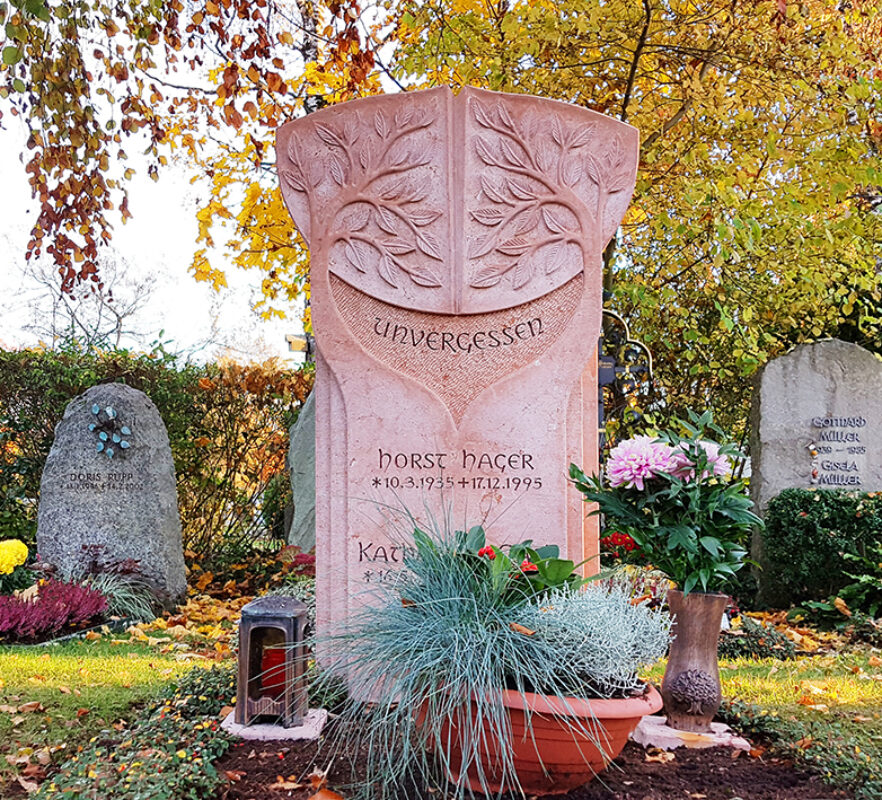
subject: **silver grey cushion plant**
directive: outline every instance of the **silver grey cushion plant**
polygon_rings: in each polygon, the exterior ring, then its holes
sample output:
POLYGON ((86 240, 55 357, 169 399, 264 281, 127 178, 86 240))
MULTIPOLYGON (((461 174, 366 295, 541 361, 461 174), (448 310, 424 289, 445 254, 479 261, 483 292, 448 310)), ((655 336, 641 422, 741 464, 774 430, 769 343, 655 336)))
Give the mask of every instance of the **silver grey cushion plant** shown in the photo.
MULTIPOLYGON (((559 558, 556 547, 534 548, 530 542, 502 547, 487 545, 482 527, 465 531, 428 533, 417 528, 406 548, 401 571, 384 587, 374 592, 352 625, 321 643, 326 676, 347 674, 351 696, 329 741, 333 758, 366 756, 365 782, 352 788, 353 796, 375 800, 413 796, 415 791, 444 786, 449 775, 453 797, 472 796, 465 782, 466 771, 476 771, 482 786, 491 797, 478 752, 485 727, 498 742, 505 785, 519 789, 510 746, 510 726, 500 689, 542 693, 561 697, 602 698, 631 696, 645 691, 637 672, 664 655, 670 638, 670 619, 666 612, 638 603, 626 587, 583 583, 572 561, 559 558), (457 718, 463 766, 453 771, 449 756, 449 723, 457 718)), ((602 745, 602 734, 594 724, 568 721, 602 745)))

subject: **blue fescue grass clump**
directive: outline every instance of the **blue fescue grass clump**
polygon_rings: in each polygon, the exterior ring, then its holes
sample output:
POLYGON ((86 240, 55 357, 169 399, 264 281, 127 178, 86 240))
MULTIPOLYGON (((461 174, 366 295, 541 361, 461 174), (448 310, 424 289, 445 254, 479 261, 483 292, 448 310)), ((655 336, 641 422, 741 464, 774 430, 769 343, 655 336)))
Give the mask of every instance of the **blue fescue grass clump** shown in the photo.
MULTIPOLYGON (((366 753, 367 773, 358 797, 389 798, 408 792, 408 786, 439 786, 443 774, 453 779, 455 798, 472 793, 465 785, 466 771, 475 770, 485 792, 492 795, 478 753, 483 736, 500 742, 499 757, 504 785, 518 787, 510 745, 510 725, 500 694, 503 689, 567 697, 602 698, 628 695, 644 690, 637 677, 638 669, 662 657, 669 642, 670 620, 666 613, 637 602, 624 588, 593 585, 582 588, 574 563, 557 557, 556 548, 533 548, 530 543, 500 548, 485 544, 482 528, 464 532, 427 534, 417 528, 412 542, 404 548, 403 568, 385 588, 375 591, 361 615, 345 631, 321 643, 329 657, 330 674, 347 674, 351 693, 334 744, 338 754, 366 753), (462 767, 453 769, 448 754, 452 736, 458 737, 463 754, 462 767), (451 721, 458 720, 458 731, 452 732, 451 721)), ((599 741, 601 734, 589 723, 568 722, 599 741)))

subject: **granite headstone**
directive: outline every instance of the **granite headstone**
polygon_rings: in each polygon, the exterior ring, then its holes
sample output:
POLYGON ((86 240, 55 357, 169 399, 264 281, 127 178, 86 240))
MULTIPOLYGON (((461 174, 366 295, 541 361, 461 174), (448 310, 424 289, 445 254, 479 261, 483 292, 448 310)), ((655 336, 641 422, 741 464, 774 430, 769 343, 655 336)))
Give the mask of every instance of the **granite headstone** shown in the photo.
MULTIPOLYGON (((761 516, 771 499, 787 488, 842 489, 861 491, 882 491, 882 359, 857 345, 834 339, 801 345, 766 364, 756 378, 751 411, 751 494, 761 516)), ((761 534, 755 533, 752 549, 753 559, 764 565, 761 534)), ((774 581, 774 576, 760 570, 761 595, 768 598, 769 588, 762 585, 774 581)))
POLYGON ((597 469, 596 347, 600 333, 602 252, 625 214, 636 178, 638 130, 597 113, 555 101, 465 88, 456 96, 444 88, 362 99, 314 113, 280 127, 277 140, 279 175, 286 204, 311 251, 311 310, 317 345, 316 416, 316 478, 317 600, 320 632, 345 620, 364 587, 385 579, 401 562, 400 542, 389 534, 399 520, 406 527, 408 510, 423 525, 450 519, 452 528, 484 523, 493 543, 533 540, 556 545, 576 561, 597 552, 597 534, 566 474, 570 462, 597 469))
POLYGON ((154 591, 159 600, 168 605, 182 598, 187 590, 174 467, 167 432, 159 413, 149 398, 142 392, 122 384, 100 384, 70 401, 56 429, 54 441, 42 474, 37 537, 38 552, 43 560, 56 566, 64 576, 80 576, 92 567, 100 569, 131 559, 136 562, 139 575, 154 591))
POLYGON ((292 491, 293 517, 287 536, 288 544, 300 547, 303 552, 308 552, 314 548, 316 543, 315 530, 315 507, 316 503, 315 468, 315 392, 311 392, 299 413, 296 421, 290 430, 290 441, 288 457, 288 464, 292 491))

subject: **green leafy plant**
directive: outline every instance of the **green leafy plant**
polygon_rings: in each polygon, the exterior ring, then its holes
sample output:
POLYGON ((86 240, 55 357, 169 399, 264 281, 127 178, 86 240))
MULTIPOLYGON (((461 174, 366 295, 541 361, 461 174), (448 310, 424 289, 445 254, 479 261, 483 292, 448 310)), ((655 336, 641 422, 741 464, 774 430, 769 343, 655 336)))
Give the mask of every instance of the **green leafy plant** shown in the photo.
POLYGON ((225 665, 209 669, 195 668, 173 689, 143 712, 132 727, 124 732, 103 736, 68 759, 51 778, 43 782, 32 796, 40 800, 63 798, 113 798, 117 800, 173 800, 210 797, 222 781, 212 763, 229 748, 229 740, 219 728, 217 717, 222 708, 232 704, 235 693, 235 665, 225 665))
POLYGON ((786 489, 770 501, 765 516, 766 525, 763 536, 764 573, 773 578, 775 597, 792 604, 807 601, 826 601, 829 597, 838 595, 852 581, 856 580, 864 585, 855 589, 855 596, 873 588, 872 580, 865 582, 858 576, 864 574, 879 576, 882 571, 878 566, 882 558, 873 556, 882 546, 882 494, 834 490, 786 489))
POLYGON ((607 486, 600 476, 588 476, 576 465, 570 465, 570 476, 586 501, 599 504, 590 514, 603 514, 607 526, 630 537, 650 564, 667 575, 686 594, 699 587, 702 591, 716 591, 743 567, 747 553, 745 541, 751 526, 762 526, 762 521, 755 515, 743 481, 731 476, 733 462, 742 456, 733 444, 726 442, 724 433, 713 424, 711 411, 699 416, 691 412, 689 421, 676 420, 677 429, 662 430, 655 435, 638 436, 620 443, 610 452, 606 467, 607 486))
MULTIPOLYGON (((475 769, 484 792, 490 794, 479 748, 485 737, 499 744, 499 760, 504 784, 519 787, 512 753, 509 723, 500 692, 504 689, 566 697, 623 697, 646 690, 637 675, 640 668, 664 655, 669 641, 670 619, 666 613, 636 601, 628 588, 595 584, 583 587, 574 562, 560 558, 554 547, 534 547, 528 542, 507 546, 487 545, 483 529, 427 532, 416 526, 411 543, 404 547, 403 567, 388 584, 376 588, 351 626, 319 643, 327 676, 347 675, 350 686, 371 687, 370 696, 352 696, 342 715, 333 749, 344 757, 364 752, 367 772, 359 796, 390 799, 410 785, 440 785, 439 773, 460 776, 453 793, 462 798, 466 771, 475 769), (462 766, 452 767, 446 730, 458 724, 457 738, 462 745, 462 766)), ((585 722, 585 733, 597 741, 598 730, 585 722)))

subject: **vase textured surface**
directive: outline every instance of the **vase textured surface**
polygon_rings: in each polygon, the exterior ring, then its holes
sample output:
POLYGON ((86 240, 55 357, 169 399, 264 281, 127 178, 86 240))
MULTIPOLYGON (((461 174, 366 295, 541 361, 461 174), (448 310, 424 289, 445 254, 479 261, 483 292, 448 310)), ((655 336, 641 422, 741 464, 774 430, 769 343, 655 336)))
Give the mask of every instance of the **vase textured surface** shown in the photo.
POLYGON ((693 592, 685 596, 677 589, 668 592, 668 602, 674 621, 672 632, 674 636, 661 690, 668 726, 678 729, 695 732, 707 732, 722 700, 717 654, 721 619, 729 598, 726 594, 693 592))
MULTIPOLYGON (((522 791, 525 795, 563 794, 590 781, 619 754, 642 717, 662 709, 662 699, 656 689, 649 685, 647 693, 637 697, 614 699, 595 699, 565 698, 506 690, 501 694, 510 719, 514 765, 522 791)), ((516 788, 503 785, 498 745, 493 735, 485 735, 480 748, 487 790, 494 792, 516 788)), ((441 734, 445 741, 450 733, 450 779, 455 782, 462 762, 455 719, 450 730, 441 734)), ((472 790, 481 792, 482 788, 476 767, 471 766, 464 780, 472 790)))

